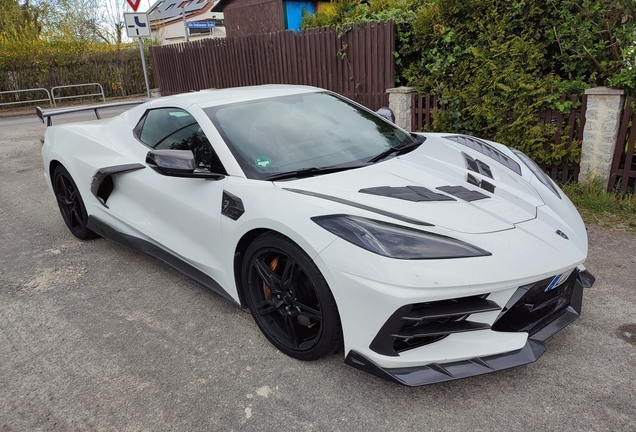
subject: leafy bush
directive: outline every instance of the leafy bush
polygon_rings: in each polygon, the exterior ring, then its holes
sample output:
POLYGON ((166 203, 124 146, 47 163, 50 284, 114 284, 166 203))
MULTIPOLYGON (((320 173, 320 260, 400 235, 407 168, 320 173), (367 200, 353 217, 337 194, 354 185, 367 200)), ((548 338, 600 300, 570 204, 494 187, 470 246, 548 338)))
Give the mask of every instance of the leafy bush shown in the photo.
POLYGON ((397 24, 396 59, 396 84, 413 85, 421 94, 430 93, 440 95, 447 109, 435 112, 432 130, 465 133, 491 138, 524 151, 537 161, 544 164, 577 163, 580 151, 576 145, 569 148, 553 143, 554 126, 537 122, 537 114, 547 108, 568 112, 573 103, 559 100, 562 93, 581 94, 584 89, 596 85, 620 86, 632 94, 636 92, 636 2, 616 0, 583 0, 577 1, 555 0, 371 0, 371 4, 359 4, 350 0, 336 0, 334 5, 304 18, 302 27, 308 27, 383 19, 395 19, 397 24), (511 117, 503 117, 506 112, 512 113, 511 117))

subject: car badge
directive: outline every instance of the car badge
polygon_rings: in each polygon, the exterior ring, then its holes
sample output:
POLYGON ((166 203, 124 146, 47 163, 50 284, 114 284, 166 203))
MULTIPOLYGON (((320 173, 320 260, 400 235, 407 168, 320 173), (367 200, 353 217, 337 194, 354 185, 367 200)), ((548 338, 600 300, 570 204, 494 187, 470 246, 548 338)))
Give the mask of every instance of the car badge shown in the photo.
POLYGON ((565 233, 560 230, 558 230, 557 229, 556 234, 567 240, 569 240, 569 238, 565 233))
POLYGON ((565 283, 573 272, 573 268, 569 271, 561 274, 556 275, 544 291, 545 292, 549 292, 565 283))
POLYGON ((563 274, 558 274, 560 275, 555 276, 551 283, 550 283, 544 291, 544 292, 548 292, 556 288, 563 276, 563 274))

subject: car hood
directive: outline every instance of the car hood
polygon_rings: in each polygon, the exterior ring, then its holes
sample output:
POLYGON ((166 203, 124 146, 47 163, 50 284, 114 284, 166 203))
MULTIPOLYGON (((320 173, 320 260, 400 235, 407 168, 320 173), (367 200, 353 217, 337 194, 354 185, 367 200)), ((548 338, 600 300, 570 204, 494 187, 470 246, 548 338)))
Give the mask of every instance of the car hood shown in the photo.
POLYGON ((290 181, 277 181, 275 186, 342 202, 346 200, 353 205, 369 207, 459 232, 473 234, 486 233, 512 229, 516 224, 536 218, 537 208, 545 204, 537 190, 523 177, 506 166, 483 154, 438 136, 430 136, 423 144, 412 152, 368 166, 341 172, 290 181), (468 170, 465 154, 481 161, 489 167, 493 178, 468 170), (475 184, 475 180, 486 181, 486 189, 475 184), (466 189, 469 193, 457 195, 458 187, 466 189), (424 188, 434 194, 428 194, 420 188, 424 188), (468 180, 469 174, 473 179, 471 184, 468 180))

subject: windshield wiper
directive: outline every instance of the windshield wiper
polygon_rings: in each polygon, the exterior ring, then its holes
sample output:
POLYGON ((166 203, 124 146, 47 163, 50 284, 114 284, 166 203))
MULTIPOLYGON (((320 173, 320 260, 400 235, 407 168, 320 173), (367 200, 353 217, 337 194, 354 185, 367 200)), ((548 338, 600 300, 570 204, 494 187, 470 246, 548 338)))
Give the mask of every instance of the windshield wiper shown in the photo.
POLYGON ((365 163, 366 164, 336 166, 316 167, 311 167, 274 174, 264 178, 264 180, 275 181, 290 178, 302 178, 311 177, 317 175, 333 173, 362 167, 369 165, 365 163))
POLYGON ((397 155, 403 154, 413 150, 418 147, 424 142, 426 138, 420 135, 410 137, 414 140, 410 141, 405 140, 393 147, 389 148, 372 158, 367 162, 374 163, 386 158, 390 155, 395 153, 397 155))

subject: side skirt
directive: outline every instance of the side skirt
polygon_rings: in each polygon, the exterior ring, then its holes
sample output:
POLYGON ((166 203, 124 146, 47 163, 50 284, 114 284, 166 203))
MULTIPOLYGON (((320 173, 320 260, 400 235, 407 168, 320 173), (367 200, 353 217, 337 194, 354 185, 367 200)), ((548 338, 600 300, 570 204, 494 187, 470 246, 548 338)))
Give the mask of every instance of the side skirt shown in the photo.
POLYGON ((154 258, 162 262, 194 281, 237 306, 241 307, 214 279, 173 254, 152 243, 140 238, 121 233, 97 218, 90 216, 87 224, 88 228, 102 237, 112 240, 140 253, 154 258))

